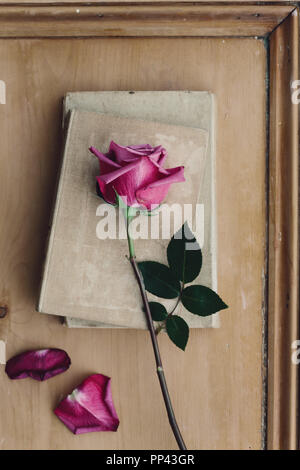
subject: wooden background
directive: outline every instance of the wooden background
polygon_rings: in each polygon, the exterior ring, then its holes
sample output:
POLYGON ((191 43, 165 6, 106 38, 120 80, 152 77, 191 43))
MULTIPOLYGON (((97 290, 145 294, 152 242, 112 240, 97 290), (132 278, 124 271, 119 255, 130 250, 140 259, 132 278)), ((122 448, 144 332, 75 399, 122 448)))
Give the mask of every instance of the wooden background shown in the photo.
MULTIPOLYGON (((106 4, 115 3, 117 4, 134 3, 133 0, 88 0, 88 2, 84 0, 17 0, 19 1, 11 0, 12 1, 4 0, 0 0, 0 3, 7 4, 11 3, 22 4, 72 4, 78 3, 79 4, 83 4, 87 3, 92 4, 106 4)), ((243 0, 210 0, 210 2, 221 3, 226 4, 226 3, 230 4, 237 3, 241 4, 260 3, 255 1, 243 0)), ((264 3, 275 3, 295 4, 295 1, 277 0, 264 0, 263 4, 264 3)), ((140 3, 166 3, 170 2, 170 0, 141 0, 140 3)), ((193 2, 190 0, 181 0, 177 3, 207 3, 207 0, 193 0, 193 2)))
POLYGON ((8 316, 0 321, 0 339, 7 341, 7 357, 31 348, 58 347, 66 349, 74 363, 68 372, 44 383, 38 383, 31 380, 10 382, 4 373, 4 366, 0 366, 0 449, 175 449, 176 445, 169 428, 154 368, 153 354, 147 332, 137 331, 66 330, 56 319, 35 312, 50 211, 60 159, 60 136, 61 100, 66 91, 95 90, 209 90, 216 94, 218 111, 217 126, 217 183, 218 193, 219 293, 231 308, 221 313, 222 325, 219 330, 193 330, 186 353, 176 349, 165 336, 159 337, 162 355, 178 421, 189 449, 258 449, 261 441, 262 363, 262 317, 265 235, 265 93, 266 53, 263 41, 254 39, 150 38, 99 38, 95 39, 68 39, 0 40, 0 78, 7 84, 7 103, 0 106, 0 218, 1 222, 0 237, 1 269, 0 274, 0 301, 9 307, 8 316), (89 374, 99 372, 112 376, 113 395, 121 423, 118 432, 73 436, 51 412, 58 402, 89 374))

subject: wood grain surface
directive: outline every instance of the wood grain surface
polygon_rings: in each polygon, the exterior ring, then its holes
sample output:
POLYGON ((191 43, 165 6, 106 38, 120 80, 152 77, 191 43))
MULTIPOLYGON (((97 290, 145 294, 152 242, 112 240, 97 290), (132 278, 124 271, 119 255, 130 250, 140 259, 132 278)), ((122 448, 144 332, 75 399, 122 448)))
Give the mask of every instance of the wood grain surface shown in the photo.
POLYGON ((0 37, 63 37, 144 36, 198 36, 264 36, 274 30, 295 7, 290 5, 279 5, 275 7, 268 5, 257 6, 253 5, 218 5, 184 4, 179 7, 175 2, 169 5, 160 4, 156 5, 99 5, 65 6, 34 6, 26 7, 9 5, 0 10, 0 37))
POLYGON ((297 449, 299 436, 298 424, 299 414, 299 395, 298 390, 299 368, 291 359, 292 352, 299 337, 299 205, 298 201, 299 187, 299 104, 292 104, 293 81, 299 79, 299 15, 295 12, 278 28, 273 32, 270 38, 270 198, 269 269, 269 381, 268 432, 269 448, 278 449, 297 449))
MULTIPOLYGON (((0 0, 0 4, 32 4, 83 4, 86 2, 83 0, 18 0, 16 1, 0 0)), ((257 4, 262 3, 258 1, 240 0, 209 0, 211 3, 236 4, 257 4)), ((133 0, 89 0, 89 4, 125 4, 134 3, 133 0)), ((296 2, 292 0, 264 0, 264 3, 285 4, 295 4, 296 2)), ((170 3, 170 0, 139 0, 139 3, 143 3, 147 4, 152 3, 166 3, 164 4, 170 3)), ((207 0, 193 0, 193 2, 190 0, 180 0, 177 4, 192 3, 207 3, 207 0)))
POLYGON ((6 341, 8 357, 31 348, 58 347, 66 349, 72 360, 71 370, 42 384, 29 380, 10 382, 0 365, 0 448, 9 449, 175 449, 176 445, 169 427, 154 368, 153 354, 147 332, 106 330, 67 330, 56 319, 35 313, 50 212, 61 154, 61 122, 62 98, 67 91, 100 90, 208 90, 216 94, 217 108, 217 185, 218 189, 219 293, 231 307, 221 315, 221 329, 192 331, 189 345, 185 353, 176 349, 164 335, 159 338, 161 349, 174 406, 188 449, 251 449, 260 447, 262 382, 261 370, 262 348, 262 314, 265 237, 265 91, 266 52, 263 41, 254 39, 146 38, 106 38, 100 39, 52 39, 0 40, 0 79, 7 83, 6 105, 0 105, 1 146, 0 151, 0 246, 1 260, 0 283, 0 305, 8 305, 8 315, 0 321, 0 339, 6 341), (74 437, 51 412, 60 399, 89 374, 99 372, 112 376, 112 391, 121 423, 117 433, 90 434, 74 437))

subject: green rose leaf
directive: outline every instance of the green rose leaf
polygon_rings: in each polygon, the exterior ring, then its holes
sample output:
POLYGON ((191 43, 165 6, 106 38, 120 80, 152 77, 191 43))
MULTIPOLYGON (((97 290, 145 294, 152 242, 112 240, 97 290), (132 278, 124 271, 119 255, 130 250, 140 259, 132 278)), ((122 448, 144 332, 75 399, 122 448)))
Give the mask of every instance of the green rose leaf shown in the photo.
POLYGON ((159 297, 171 299, 179 296, 180 290, 180 285, 179 281, 175 278, 172 272, 169 267, 160 263, 151 261, 147 261, 143 262, 139 262, 138 265, 144 280, 145 288, 147 291, 159 297))
POLYGON ((200 285, 193 285, 185 288, 182 294, 181 300, 185 308, 192 313, 202 316, 208 316, 219 311, 228 307, 222 300, 214 291, 207 287, 200 285))
POLYGON ((166 309, 163 305, 158 302, 149 302, 149 305, 152 318, 155 321, 162 321, 166 319, 168 314, 168 313, 166 309))
POLYGON ((178 232, 175 233, 169 243, 167 250, 167 256, 169 265, 176 278, 185 283, 191 282, 199 275, 202 264, 202 253, 199 245, 196 240, 187 223, 185 223, 178 232))
POLYGON ((185 320, 177 315, 174 315, 167 318, 166 325, 166 330, 169 337, 175 345, 184 351, 189 337, 189 327, 185 320))

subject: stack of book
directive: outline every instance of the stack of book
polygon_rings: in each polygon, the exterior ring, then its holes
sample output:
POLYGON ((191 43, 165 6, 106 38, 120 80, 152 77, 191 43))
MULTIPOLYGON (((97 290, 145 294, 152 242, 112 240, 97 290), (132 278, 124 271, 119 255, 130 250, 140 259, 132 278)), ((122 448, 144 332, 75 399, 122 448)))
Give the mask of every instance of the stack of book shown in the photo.
MULTIPOLYGON (((67 94, 64 100, 63 127, 65 142, 42 279, 38 309, 41 313, 64 316, 69 327, 89 327, 146 329, 146 323, 141 307, 140 295, 127 258, 127 239, 99 237, 97 230, 99 222, 106 216, 105 209, 107 205, 96 193, 96 177, 99 173, 99 161, 89 153, 89 146, 94 146, 103 153, 107 152, 111 140, 123 145, 151 144, 152 146, 161 145, 167 149, 168 155, 165 166, 172 167, 184 165, 186 182, 172 185, 165 202, 171 210, 174 203, 184 219, 184 207, 192 208, 190 225, 202 246, 203 262, 201 273, 194 283, 203 284, 217 291, 216 211, 215 196, 214 121, 215 112, 213 95, 207 92, 80 92, 67 94), (203 217, 200 234, 196 213, 203 217)), ((166 247, 169 241, 160 229, 158 239, 142 238, 135 241, 136 254, 139 261, 152 260, 167 264, 166 247)), ((219 326, 218 314, 207 317, 199 317, 190 313, 181 305, 177 313, 187 320, 191 328, 215 327, 219 326)), ((170 237, 180 227, 184 220, 170 217, 170 237)), ((176 301, 159 299, 169 310, 176 301)), ((149 300, 158 300, 150 293, 149 300)), ((154 217, 160 217, 160 209, 154 217)))

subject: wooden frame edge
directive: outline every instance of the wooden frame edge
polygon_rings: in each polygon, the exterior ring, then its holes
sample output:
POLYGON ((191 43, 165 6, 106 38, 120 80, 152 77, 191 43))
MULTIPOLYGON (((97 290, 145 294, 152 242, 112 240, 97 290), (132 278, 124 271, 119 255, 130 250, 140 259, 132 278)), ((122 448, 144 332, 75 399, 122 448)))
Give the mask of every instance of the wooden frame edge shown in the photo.
POLYGON ((296 7, 292 5, 279 5, 275 8, 270 5, 229 5, 180 4, 176 3, 166 4, 146 4, 113 6, 115 5, 57 6, 53 5, 35 6, 14 6, 0 5, 0 38, 23 37, 29 38, 42 37, 77 37, 160 36, 247 36, 263 36, 270 33, 296 7))
POLYGON ((269 328, 268 341, 269 345, 268 352, 268 449, 298 449, 298 414, 299 410, 298 397, 298 367, 292 360, 293 348, 299 338, 299 320, 298 316, 299 302, 299 195, 299 105, 292 102, 293 82, 299 78, 299 10, 297 9, 270 35, 270 134, 269 167, 269 287, 268 324, 269 328))
POLYGON ((299 338, 299 323, 298 318, 299 296, 298 280, 299 275, 298 212, 298 191, 299 187, 298 172, 299 118, 298 106, 291 103, 291 83, 299 78, 299 11, 293 4, 276 6, 268 5, 183 5, 180 9, 174 4, 153 4, 129 6, 125 4, 121 6, 102 5, 76 6, 0 5, 0 38, 78 37, 157 36, 225 36, 238 37, 269 36, 270 54, 270 136, 269 159, 269 223, 268 335, 267 448, 272 449, 294 449, 298 447, 298 368, 291 360, 293 342, 299 338), (122 28, 115 27, 121 20, 122 28))

